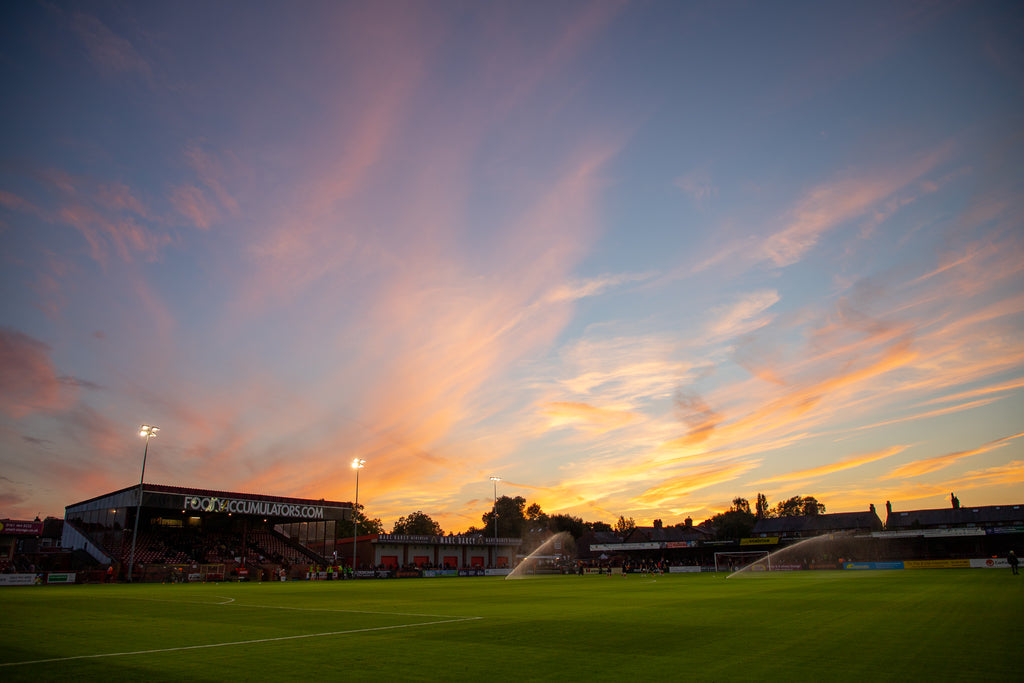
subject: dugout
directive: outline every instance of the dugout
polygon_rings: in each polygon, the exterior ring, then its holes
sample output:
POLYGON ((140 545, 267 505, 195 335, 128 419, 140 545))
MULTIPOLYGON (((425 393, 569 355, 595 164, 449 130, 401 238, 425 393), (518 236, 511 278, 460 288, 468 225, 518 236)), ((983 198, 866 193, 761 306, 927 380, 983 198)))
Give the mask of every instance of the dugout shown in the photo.
POLYGON ((284 567, 325 562, 322 549, 333 546, 339 532, 339 524, 351 518, 352 503, 253 494, 151 484, 144 484, 140 509, 138 485, 101 495, 66 507, 62 546, 86 551, 101 565, 127 568, 130 560, 133 534, 138 511, 138 537, 135 543, 136 573, 146 577, 145 568, 164 566, 225 565, 225 577, 241 568, 269 566, 284 567))

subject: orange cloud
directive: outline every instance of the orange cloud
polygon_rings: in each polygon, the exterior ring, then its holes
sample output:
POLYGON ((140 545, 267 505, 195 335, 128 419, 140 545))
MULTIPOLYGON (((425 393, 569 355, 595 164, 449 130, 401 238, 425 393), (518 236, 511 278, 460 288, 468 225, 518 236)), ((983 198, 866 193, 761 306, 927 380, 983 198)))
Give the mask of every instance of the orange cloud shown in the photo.
POLYGON ((948 395, 941 396, 921 403, 920 405, 928 405, 966 400, 995 393, 1001 393, 1016 390, 1024 387, 1024 377, 997 384, 948 395))
POLYGON ((760 460, 752 460, 692 469, 649 488, 636 498, 637 502, 650 508, 661 508, 667 505, 678 504, 678 499, 699 490, 734 481, 760 464, 760 460))
POLYGON ((902 452, 910 446, 898 445, 881 450, 844 458, 832 463, 813 468, 791 472, 752 482, 756 485, 768 483, 776 483, 798 481, 820 477, 851 469, 866 464, 887 458, 902 452))
POLYGON ((573 425, 579 425, 592 431, 602 432, 621 427, 636 419, 636 415, 627 411, 596 407, 585 403, 575 402, 556 401, 546 403, 541 406, 541 412, 548 417, 550 426, 573 425))
POLYGON ((1006 446, 1012 441, 1024 436, 1024 432, 1008 437, 1004 437, 987 443, 977 448, 952 453, 916 461, 902 466, 885 475, 882 479, 910 478, 920 476, 934 472, 949 466, 959 460, 988 452, 1006 446))

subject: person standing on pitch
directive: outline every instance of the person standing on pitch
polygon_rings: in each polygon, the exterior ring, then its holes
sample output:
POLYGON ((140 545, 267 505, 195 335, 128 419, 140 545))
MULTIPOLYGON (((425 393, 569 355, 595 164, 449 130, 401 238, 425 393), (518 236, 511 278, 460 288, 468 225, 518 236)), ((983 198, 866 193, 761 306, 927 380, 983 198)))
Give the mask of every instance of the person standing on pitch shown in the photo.
POLYGON ((1018 574, 1018 559, 1013 550, 1011 550, 1008 555, 1007 560, 1011 568, 1013 576, 1018 574))

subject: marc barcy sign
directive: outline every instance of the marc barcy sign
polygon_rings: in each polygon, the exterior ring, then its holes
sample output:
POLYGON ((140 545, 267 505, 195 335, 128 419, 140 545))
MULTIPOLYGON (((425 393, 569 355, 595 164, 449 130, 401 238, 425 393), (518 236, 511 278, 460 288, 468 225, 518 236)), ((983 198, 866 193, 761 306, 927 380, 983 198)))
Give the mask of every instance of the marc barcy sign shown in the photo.
POLYGON ((324 508, 319 506, 303 505, 254 500, 246 500, 214 497, 184 496, 183 509, 187 511, 213 512, 288 517, 295 517, 307 519, 324 519, 324 508))

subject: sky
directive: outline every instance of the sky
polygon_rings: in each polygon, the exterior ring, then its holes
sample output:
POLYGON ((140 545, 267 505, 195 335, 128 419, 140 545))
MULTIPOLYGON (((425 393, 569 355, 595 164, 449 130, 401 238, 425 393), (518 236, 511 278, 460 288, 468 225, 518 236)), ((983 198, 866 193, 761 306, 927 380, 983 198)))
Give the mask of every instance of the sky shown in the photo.
POLYGON ((350 502, 357 495, 352 459, 362 457, 357 500, 389 530, 397 518, 423 510, 448 533, 479 527, 495 496, 514 496, 587 521, 701 522, 740 498, 814 496, 831 512, 948 507, 953 492, 965 507, 1024 503, 1024 11, 1017 2, 477 2, 182 2, 169 3, 25 1, 0 8, 0 518, 62 517, 64 506, 139 483, 145 446, 138 425, 160 426, 146 453, 146 483, 350 502))

